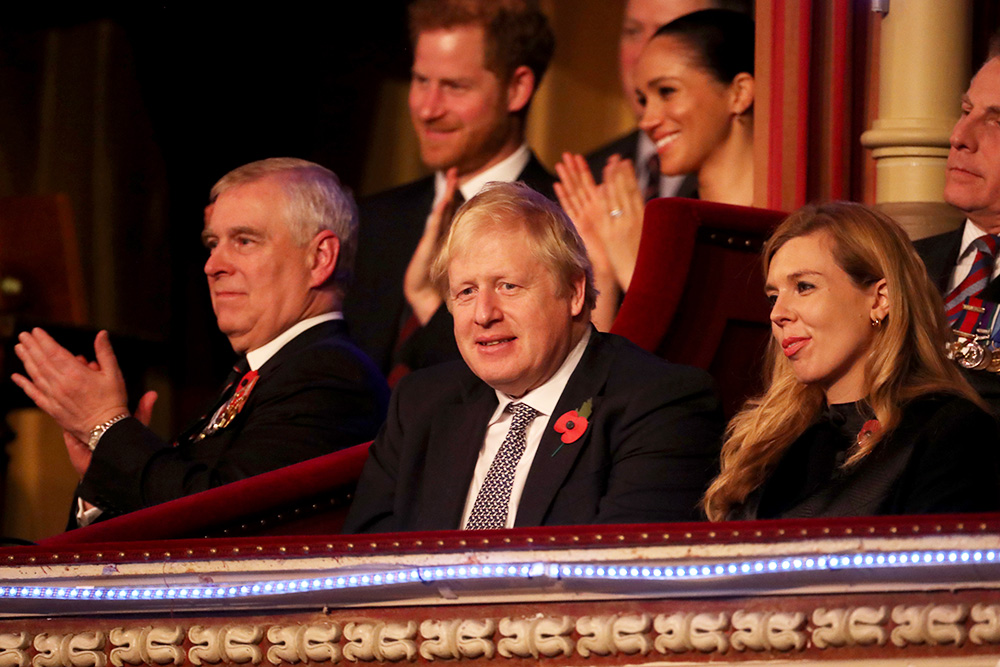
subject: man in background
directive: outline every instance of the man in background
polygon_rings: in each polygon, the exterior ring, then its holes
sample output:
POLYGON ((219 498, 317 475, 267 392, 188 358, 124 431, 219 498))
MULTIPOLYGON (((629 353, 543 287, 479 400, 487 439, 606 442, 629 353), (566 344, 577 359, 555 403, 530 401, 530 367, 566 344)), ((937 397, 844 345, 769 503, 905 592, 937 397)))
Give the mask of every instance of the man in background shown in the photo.
POLYGON ((555 39, 535 0, 418 0, 409 6, 410 30, 414 53, 409 99, 410 116, 419 141, 422 160, 435 174, 369 198, 360 205, 361 237, 355 284, 345 307, 356 339, 391 381, 411 370, 458 357, 449 314, 428 279, 429 265, 453 211, 490 181, 522 181, 551 198, 553 180, 524 141, 527 110, 551 59, 555 39))

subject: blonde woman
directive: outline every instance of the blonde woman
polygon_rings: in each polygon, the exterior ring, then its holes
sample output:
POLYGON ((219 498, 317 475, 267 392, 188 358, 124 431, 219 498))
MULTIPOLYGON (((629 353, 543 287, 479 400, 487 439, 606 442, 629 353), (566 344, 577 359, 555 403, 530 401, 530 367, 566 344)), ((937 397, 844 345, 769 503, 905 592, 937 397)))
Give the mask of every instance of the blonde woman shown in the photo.
POLYGON ((765 247, 763 256, 772 325, 769 377, 765 394, 749 401, 730 423, 722 454, 722 471, 707 491, 703 504, 710 520, 985 511, 1000 509, 1000 436, 998 425, 943 351, 948 337, 941 301, 903 230, 888 218, 859 204, 835 203, 801 209, 784 220, 765 247))

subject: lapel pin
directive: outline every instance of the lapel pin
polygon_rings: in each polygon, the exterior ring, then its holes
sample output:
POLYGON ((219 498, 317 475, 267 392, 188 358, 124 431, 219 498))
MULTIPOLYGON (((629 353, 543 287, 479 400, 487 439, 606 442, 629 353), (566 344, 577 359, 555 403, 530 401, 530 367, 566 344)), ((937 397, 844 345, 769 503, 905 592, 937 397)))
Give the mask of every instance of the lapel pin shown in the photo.
POLYGON ((588 419, 592 412, 592 399, 588 398, 577 410, 570 410, 560 416, 554 426, 554 430, 561 434, 561 443, 552 454, 553 458, 560 451, 564 444, 572 444, 582 437, 589 425, 588 419))

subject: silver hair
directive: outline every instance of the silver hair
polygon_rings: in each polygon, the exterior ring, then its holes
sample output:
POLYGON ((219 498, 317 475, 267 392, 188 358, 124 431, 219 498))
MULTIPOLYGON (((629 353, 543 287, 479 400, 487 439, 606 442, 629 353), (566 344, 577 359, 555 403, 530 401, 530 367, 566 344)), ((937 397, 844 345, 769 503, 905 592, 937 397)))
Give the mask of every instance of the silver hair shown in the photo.
POLYGON ((278 178, 286 195, 286 211, 292 237, 300 246, 305 246, 321 231, 328 230, 334 233, 339 241, 340 248, 332 283, 345 288, 350 283, 356 253, 358 222, 357 208, 352 196, 332 171, 316 163, 296 158, 285 157, 259 160, 234 169, 221 178, 213 187, 210 194, 210 203, 214 203, 227 190, 271 177, 278 178))

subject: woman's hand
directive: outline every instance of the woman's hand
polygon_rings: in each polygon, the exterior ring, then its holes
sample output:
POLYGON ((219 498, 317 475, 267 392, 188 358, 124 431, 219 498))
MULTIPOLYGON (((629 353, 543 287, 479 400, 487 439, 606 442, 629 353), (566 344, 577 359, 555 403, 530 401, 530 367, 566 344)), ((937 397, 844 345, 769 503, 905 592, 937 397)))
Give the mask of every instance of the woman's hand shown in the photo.
POLYGON ((458 184, 457 169, 453 167, 446 172, 446 182, 444 195, 432 210, 426 221, 424 232, 411 259, 404 276, 404 294, 415 316, 422 326, 427 323, 442 304, 442 299, 435 286, 430 279, 430 267, 440 247, 440 241, 454 214, 454 197, 458 184))
POLYGON ((624 291, 628 290, 636 264, 642 231, 644 209, 645 205, 632 162, 613 155, 605 167, 603 173, 604 180, 601 186, 609 213, 598 220, 597 231, 618 282, 624 291))

